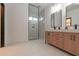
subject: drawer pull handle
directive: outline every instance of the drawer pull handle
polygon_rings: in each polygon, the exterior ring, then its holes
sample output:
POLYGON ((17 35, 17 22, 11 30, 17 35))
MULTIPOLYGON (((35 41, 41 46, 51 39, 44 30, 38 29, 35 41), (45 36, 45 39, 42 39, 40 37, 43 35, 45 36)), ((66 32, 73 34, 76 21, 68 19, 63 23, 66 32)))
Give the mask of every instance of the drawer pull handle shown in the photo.
POLYGON ((75 35, 73 35, 73 39, 75 42, 75 35))
POLYGON ((72 34, 71 36, 71 41, 72 39, 72 34))

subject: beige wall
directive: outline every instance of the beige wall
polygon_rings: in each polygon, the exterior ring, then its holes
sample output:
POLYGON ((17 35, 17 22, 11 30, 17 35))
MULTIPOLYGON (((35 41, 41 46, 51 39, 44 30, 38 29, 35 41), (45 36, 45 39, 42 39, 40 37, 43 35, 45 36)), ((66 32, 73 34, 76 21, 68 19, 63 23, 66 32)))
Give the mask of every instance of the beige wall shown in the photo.
POLYGON ((8 3, 8 5, 6 2, 5 7, 5 41, 6 45, 8 45, 21 42, 26 42, 28 39, 28 4, 26 3, 10 3, 12 4, 8 3))

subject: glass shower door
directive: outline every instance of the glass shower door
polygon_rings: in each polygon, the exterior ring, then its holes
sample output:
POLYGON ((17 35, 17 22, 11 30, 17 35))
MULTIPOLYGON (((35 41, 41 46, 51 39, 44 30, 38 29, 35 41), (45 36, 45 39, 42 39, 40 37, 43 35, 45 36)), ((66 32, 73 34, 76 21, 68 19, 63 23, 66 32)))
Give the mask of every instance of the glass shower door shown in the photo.
POLYGON ((29 5, 29 18, 28 29, 29 33, 28 31, 29 39, 38 39, 38 8, 32 5, 29 5))

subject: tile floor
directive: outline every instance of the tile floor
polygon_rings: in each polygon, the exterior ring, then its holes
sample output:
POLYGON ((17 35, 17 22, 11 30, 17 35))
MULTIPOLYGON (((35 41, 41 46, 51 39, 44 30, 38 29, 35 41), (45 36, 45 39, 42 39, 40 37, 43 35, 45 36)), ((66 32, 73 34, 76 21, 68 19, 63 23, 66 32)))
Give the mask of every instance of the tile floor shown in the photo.
POLYGON ((44 43, 44 40, 40 39, 38 40, 31 40, 27 42, 16 44, 12 45, 2 48, 0 48, 0 55, 5 56, 72 56, 54 47, 44 43))

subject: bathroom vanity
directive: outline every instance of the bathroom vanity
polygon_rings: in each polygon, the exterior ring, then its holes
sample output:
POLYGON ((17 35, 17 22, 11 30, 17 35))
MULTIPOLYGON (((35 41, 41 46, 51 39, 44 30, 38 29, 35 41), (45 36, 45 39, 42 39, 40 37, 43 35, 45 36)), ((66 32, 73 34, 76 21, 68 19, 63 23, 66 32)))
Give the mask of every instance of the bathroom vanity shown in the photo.
POLYGON ((79 55, 79 32, 78 31, 74 31, 62 30, 57 30, 59 31, 55 30, 56 31, 52 30, 54 31, 46 31, 45 34, 45 39, 47 43, 52 45, 65 51, 74 55, 79 55))
POLYGON ((63 8, 59 8, 61 9, 55 12, 51 13, 50 19, 50 23, 45 23, 49 25, 47 25, 48 27, 46 28, 45 35, 45 39, 46 43, 50 44, 62 50, 74 55, 78 55, 79 57, 79 4, 77 4, 73 3, 67 6, 63 6, 66 8, 62 9, 63 8), (63 20, 63 14, 65 18, 63 20), (64 10, 64 13, 63 11, 64 10), (53 30, 50 30, 51 29, 53 30))

